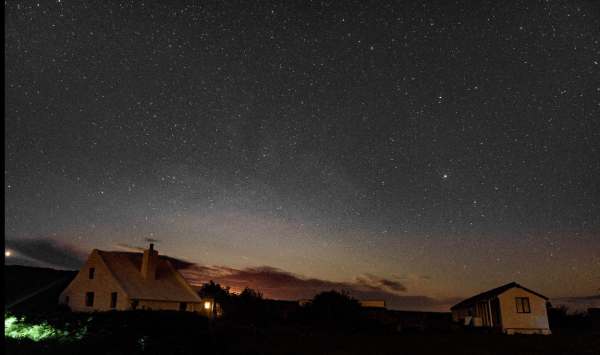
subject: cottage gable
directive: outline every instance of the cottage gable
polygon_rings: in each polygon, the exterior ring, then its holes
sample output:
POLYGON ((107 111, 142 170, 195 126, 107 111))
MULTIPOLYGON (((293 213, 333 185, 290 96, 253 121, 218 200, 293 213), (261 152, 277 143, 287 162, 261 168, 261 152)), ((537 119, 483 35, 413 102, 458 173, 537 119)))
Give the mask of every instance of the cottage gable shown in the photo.
POLYGON ((104 262, 98 250, 94 249, 83 266, 74 279, 60 295, 60 303, 68 305, 72 310, 77 311, 96 310, 105 311, 113 309, 127 309, 129 305, 127 301, 126 293, 112 272, 104 262), (111 304, 114 292, 117 294, 116 299, 116 304, 111 304), (90 293, 93 295, 90 300, 90 293), (91 307, 87 305, 91 303, 91 307))

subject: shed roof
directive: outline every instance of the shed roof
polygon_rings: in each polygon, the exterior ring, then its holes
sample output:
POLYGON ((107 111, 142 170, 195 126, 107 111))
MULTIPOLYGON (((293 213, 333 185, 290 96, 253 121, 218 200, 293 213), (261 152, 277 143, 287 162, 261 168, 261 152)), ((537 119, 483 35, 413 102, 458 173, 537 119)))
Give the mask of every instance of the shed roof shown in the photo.
POLYGON ((130 299, 181 302, 188 302, 190 303, 201 302, 200 298, 193 290, 185 280, 171 264, 167 258, 160 255, 155 279, 146 279, 142 276, 141 267, 143 255, 140 253, 107 251, 96 250, 110 271, 126 293, 130 299))
POLYGON ((480 301, 485 301, 493 298, 501 294, 510 289, 517 287, 536 295, 544 299, 548 299, 549 298, 529 289, 515 282, 511 282, 502 286, 486 291, 464 300, 455 305, 451 307, 451 310, 463 307, 468 307, 480 301))

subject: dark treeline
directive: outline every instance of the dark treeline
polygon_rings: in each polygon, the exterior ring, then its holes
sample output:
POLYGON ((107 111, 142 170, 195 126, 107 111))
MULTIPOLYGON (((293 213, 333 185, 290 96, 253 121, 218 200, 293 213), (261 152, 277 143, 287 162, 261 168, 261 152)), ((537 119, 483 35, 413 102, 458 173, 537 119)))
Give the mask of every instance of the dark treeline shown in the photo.
POLYGON ((600 330, 599 318, 597 313, 599 309, 590 309, 586 312, 580 311, 571 312, 567 307, 563 305, 554 308, 549 302, 547 309, 549 324, 553 333, 576 333, 587 332, 596 330, 600 330))
POLYGON ((318 329, 327 328, 331 331, 345 331, 358 330, 359 326, 364 326, 369 321, 364 316, 360 303, 346 292, 333 290, 319 293, 311 300, 302 306, 296 301, 286 301, 265 299, 260 291, 246 288, 238 294, 232 293, 229 289, 211 281, 200 288, 199 293, 201 297, 213 298, 219 306, 215 312, 220 323, 231 324, 261 328, 265 327, 290 325, 305 326, 318 329))

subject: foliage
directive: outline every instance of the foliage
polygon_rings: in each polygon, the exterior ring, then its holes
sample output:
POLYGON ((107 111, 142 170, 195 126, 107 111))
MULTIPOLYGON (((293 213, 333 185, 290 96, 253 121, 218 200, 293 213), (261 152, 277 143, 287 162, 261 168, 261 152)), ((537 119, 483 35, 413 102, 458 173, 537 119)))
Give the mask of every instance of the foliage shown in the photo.
POLYGON ((261 292, 247 287, 239 294, 239 299, 243 300, 246 302, 259 302, 263 300, 263 296, 261 292))
POLYGON ((309 306, 313 317, 320 320, 336 321, 347 322, 345 321, 356 320, 360 315, 360 303, 345 292, 340 292, 334 290, 330 291, 322 292, 315 296, 309 306))
POLYGON ((239 295, 231 294, 228 302, 224 309, 225 316, 230 319, 243 323, 255 325, 258 324, 264 324, 269 320, 265 311, 265 300, 260 292, 246 287, 239 295))
POLYGON ((82 328, 74 332, 57 328, 44 322, 37 324, 28 323, 24 317, 19 318, 13 315, 5 314, 5 338, 22 339, 27 339, 35 341, 49 340, 68 341, 81 340, 86 332, 86 327, 82 328))
MULTIPOLYGON (((76 329, 82 325, 88 326, 88 332, 79 341, 57 341, 49 336, 38 341, 18 339, 6 336, 7 344, 6 353, 18 354, 125 354, 129 355, 146 354, 291 354, 394 354, 400 352, 410 354, 546 354, 599 353, 600 339, 597 335, 583 332, 554 334, 550 336, 508 336, 497 334, 472 334, 460 332, 444 333, 370 333, 364 330, 357 331, 347 325, 365 322, 362 317, 353 321, 325 320, 322 313, 305 313, 315 318, 307 318, 308 323, 296 320, 285 323, 273 321, 274 317, 267 312, 255 314, 256 318, 245 318, 244 314, 249 308, 241 308, 243 313, 233 313, 237 318, 217 319, 212 323, 206 318, 191 312, 163 311, 142 311, 102 312, 87 314, 73 312, 38 315, 34 318, 27 316, 26 324, 46 324, 62 331, 68 330, 71 337, 73 332, 68 329, 76 329)), ((326 305, 332 309, 342 309, 354 303, 346 293, 327 293, 316 296, 311 305, 298 308, 304 311, 321 310, 326 305)), ((257 296, 261 293, 247 291, 245 298, 257 303, 264 310, 269 308, 269 301, 257 296)), ((240 295, 229 295, 238 306, 243 304, 240 295)), ((7 319, 15 316, 7 315, 7 319)))
POLYGON ((571 312, 567 306, 563 305, 554 308, 551 304, 548 304, 547 313, 548 311, 548 318, 550 327, 553 332, 578 332, 591 330, 592 324, 589 314, 582 312, 571 312))
POLYGON ((229 287, 223 287, 219 284, 211 280, 210 282, 202 285, 198 293, 202 297, 208 297, 212 298, 217 302, 221 303, 227 301, 230 295, 230 291, 229 287))

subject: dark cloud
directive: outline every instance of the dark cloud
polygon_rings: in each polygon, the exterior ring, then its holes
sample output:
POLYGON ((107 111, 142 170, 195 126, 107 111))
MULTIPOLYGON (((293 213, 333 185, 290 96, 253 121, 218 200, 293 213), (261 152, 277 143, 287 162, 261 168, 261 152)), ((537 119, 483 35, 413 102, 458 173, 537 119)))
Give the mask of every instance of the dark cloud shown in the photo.
POLYGON ((388 290, 394 292, 402 292, 407 290, 405 286, 400 282, 389 279, 383 278, 374 275, 368 274, 363 275, 356 278, 356 283, 371 289, 383 289, 388 290))
POLYGON ((177 269, 184 269, 194 267, 195 264, 191 262, 185 261, 185 260, 167 256, 163 256, 163 258, 165 258, 177 269))
POLYGON ((50 267, 62 269, 78 269, 84 262, 86 257, 86 253, 71 245, 63 244, 52 239, 41 237, 40 238, 16 239, 6 240, 6 248, 12 252, 12 256, 4 261, 8 264, 16 264, 43 267, 50 267))
MULTIPOLYGON (((168 256, 162 256, 169 260, 173 266, 177 269, 183 269, 188 268, 195 267, 197 264, 180 259, 168 256)), ((116 248, 130 252, 134 252, 141 253, 146 249, 146 247, 129 244, 123 243, 118 243, 114 245, 116 248)), ((152 240, 153 241, 158 241, 154 239, 146 238, 146 241, 152 240)))
POLYGON ((277 299, 286 299, 290 300, 311 298, 318 292, 330 290, 340 290, 347 291, 354 297, 361 299, 382 299, 386 301, 389 308, 411 310, 426 310, 447 311, 451 305, 460 300, 454 298, 444 299, 436 299, 421 295, 404 295, 407 289, 405 285, 397 281, 379 277, 369 274, 357 277, 355 282, 338 282, 312 278, 307 278, 276 268, 266 266, 238 269, 227 267, 195 265, 193 267, 180 270, 185 277, 194 285, 198 286, 207 281, 212 280, 230 288, 235 292, 238 292, 247 286, 261 291, 266 297, 277 299))
POLYGON ((118 243, 113 246, 115 247, 122 250, 134 252, 143 252, 144 248, 144 247, 134 245, 123 243, 118 243))

